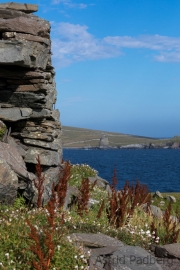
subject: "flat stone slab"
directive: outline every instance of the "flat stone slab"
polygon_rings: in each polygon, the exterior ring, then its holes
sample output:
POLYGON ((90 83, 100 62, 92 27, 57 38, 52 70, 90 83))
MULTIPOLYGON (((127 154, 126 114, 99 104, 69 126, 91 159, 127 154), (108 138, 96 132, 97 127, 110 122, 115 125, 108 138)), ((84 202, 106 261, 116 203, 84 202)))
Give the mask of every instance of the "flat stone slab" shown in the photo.
POLYGON ((47 65, 49 58, 49 47, 46 45, 38 42, 28 41, 24 42, 19 40, 0 40, 0 64, 3 65, 15 65, 32 68, 40 68, 45 69, 47 65))
POLYGON ((41 109, 44 107, 46 107, 46 97, 44 94, 29 92, 14 92, 1 90, 0 101, 1 102, 5 103, 6 102, 10 104, 12 104, 17 107, 21 107, 22 106, 26 108, 34 108, 41 109))
POLYGON ((6 121, 15 122, 21 120, 30 118, 30 116, 32 113, 32 109, 30 108, 20 108, 15 107, 11 108, 0 108, 0 119, 6 121))
POLYGON ((180 259, 180 243, 176 243, 172 244, 168 244, 161 246, 156 246, 155 249, 155 254, 159 257, 172 257, 180 259))
POLYGON ((10 18, 6 19, 0 18, 0 32, 17 32, 21 33, 30 34, 47 38, 49 37, 50 27, 50 23, 47 21, 39 18, 33 15, 27 15, 24 17, 25 16, 21 16, 14 18, 10 18))
POLYGON ((25 12, 26 13, 32 13, 38 11, 38 5, 32 4, 23 4, 12 2, 8 2, 6 3, 2 3, 0 4, 0 8, 5 9, 11 9, 25 12))
POLYGON ((82 242, 84 246, 89 247, 100 247, 115 246, 117 247, 124 246, 123 242, 122 242, 111 237, 103 234, 101 233, 94 234, 90 233, 86 234, 87 233, 74 233, 69 236, 77 242, 82 242))
POLYGON ((122 266, 125 267, 125 266, 133 270, 162 270, 162 269, 161 265, 156 262, 159 261, 155 257, 145 250, 138 246, 130 246, 126 245, 128 246, 123 246, 118 249, 118 251, 115 251, 109 260, 111 264, 111 268, 109 268, 113 270, 118 269, 123 269, 122 266))
POLYGON ((53 150, 56 151, 60 148, 59 144, 55 143, 54 142, 50 143, 44 141, 38 140, 28 139, 24 139, 24 143, 27 145, 35 146, 40 147, 47 149, 53 150))
POLYGON ((38 154, 40 157, 41 165, 50 166, 58 166, 60 164, 61 160, 61 155, 57 152, 49 150, 32 147, 30 147, 27 152, 24 160, 25 160, 26 163, 30 163, 37 164, 37 160, 38 154))

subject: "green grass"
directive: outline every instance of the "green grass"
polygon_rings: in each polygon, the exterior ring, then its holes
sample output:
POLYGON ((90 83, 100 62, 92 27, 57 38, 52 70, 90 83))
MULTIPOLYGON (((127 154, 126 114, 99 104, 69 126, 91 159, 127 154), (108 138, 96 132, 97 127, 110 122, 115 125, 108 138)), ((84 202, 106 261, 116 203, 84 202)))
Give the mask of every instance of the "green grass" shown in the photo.
POLYGON ((169 192, 171 193, 161 193, 163 197, 164 198, 159 198, 157 197, 153 198, 153 202, 154 201, 152 204, 159 207, 160 209, 164 211, 167 207, 169 204, 169 200, 166 199, 166 196, 169 195, 174 196, 176 198, 176 202, 174 204, 172 201, 172 206, 171 213, 172 215, 176 215, 176 210, 177 210, 179 214, 180 212, 180 193, 169 192), (160 202, 161 202, 164 201, 164 205, 160 204, 160 202))
MULTIPOLYGON (((136 207, 135 211, 128 224, 120 228, 116 228, 110 224, 106 213, 106 209, 103 209, 101 217, 97 220, 97 216, 101 202, 105 199, 105 205, 108 209, 109 204, 107 192, 96 185, 91 192, 91 198, 100 201, 80 217, 77 212, 77 206, 73 206, 69 211, 63 211, 57 208, 55 220, 55 231, 53 236, 53 240, 55 244, 55 253, 52 260, 50 269, 62 270, 73 269, 77 266, 81 269, 87 269, 87 264, 88 255, 82 245, 76 246, 66 237, 71 233, 95 233, 100 232, 116 238, 129 245, 138 245, 148 250, 150 243, 154 243, 153 234, 149 233, 151 224, 153 217, 145 213, 140 207, 136 207), (64 223, 61 225, 62 217, 64 213, 64 223)), ((27 224, 26 219, 27 217, 36 228, 41 240, 41 244, 44 250, 47 248, 44 245, 44 231, 47 226, 47 212, 43 209, 28 209, 25 205, 25 203, 21 197, 15 201, 14 206, 0 205, 0 269, 12 270, 13 269, 34 269, 31 265, 32 260, 37 259, 30 249, 33 242, 29 235, 30 229, 27 224)), ((87 165, 73 165, 69 182, 70 185, 75 185, 79 187, 83 177, 94 176, 98 173, 94 169, 87 165)), ((157 220, 158 232, 160 239, 157 243, 162 244, 165 234, 164 225, 162 220, 157 220)), ((172 195, 177 198, 177 202, 172 204, 172 214, 174 214, 176 206, 180 212, 180 193, 161 193, 165 197, 166 194, 172 195)), ((158 206, 162 199, 158 198, 154 198, 154 205, 158 206)), ((165 206, 161 207, 163 211, 169 202, 165 199, 165 206)), ((180 242, 180 236, 177 241, 180 242)))

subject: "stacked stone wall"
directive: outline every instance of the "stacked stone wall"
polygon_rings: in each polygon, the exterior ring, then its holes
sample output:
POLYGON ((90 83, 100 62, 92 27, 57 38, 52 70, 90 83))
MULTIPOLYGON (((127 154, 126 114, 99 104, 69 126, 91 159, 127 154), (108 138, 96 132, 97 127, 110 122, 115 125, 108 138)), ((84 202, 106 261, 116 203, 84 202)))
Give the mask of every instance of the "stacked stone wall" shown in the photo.
MULTIPOLYGON (((57 180, 58 168, 62 158, 61 127, 59 119, 60 116, 59 111, 54 109, 55 107, 57 92, 54 78, 55 74, 51 61, 50 22, 31 14, 39 9, 36 5, 26 4, 11 3, 0 4, 0 119, 7 127, 7 131, 2 140, 1 144, 9 143, 18 150, 24 161, 28 172, 34 173, 38 155, 40 156, 41 164, 47 177, 47 183, 50 187, 50 182, 57 180)), ((0 194, 3 193, 0 185, 0 194)), ((0 158, 3 158, 1 150, 0 158)), ((0 183, 4 181, 0 178, 0 183)))

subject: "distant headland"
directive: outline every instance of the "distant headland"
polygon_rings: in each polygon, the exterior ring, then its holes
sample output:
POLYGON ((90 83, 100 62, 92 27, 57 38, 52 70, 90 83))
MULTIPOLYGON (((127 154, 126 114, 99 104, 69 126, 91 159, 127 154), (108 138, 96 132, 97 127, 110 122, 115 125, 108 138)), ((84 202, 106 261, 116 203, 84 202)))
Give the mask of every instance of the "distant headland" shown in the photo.
POLYGON ((62 126, 62 144, 63 148, 67 148, 96 149, 136 149, 154 149, 158 148, 173 149, 180 149, 180 136, 175 136, 171 138, 160 138, 146 137, 126 134, 113 132, 108 132, 104 131, 73 127, 66 126, 62 126))

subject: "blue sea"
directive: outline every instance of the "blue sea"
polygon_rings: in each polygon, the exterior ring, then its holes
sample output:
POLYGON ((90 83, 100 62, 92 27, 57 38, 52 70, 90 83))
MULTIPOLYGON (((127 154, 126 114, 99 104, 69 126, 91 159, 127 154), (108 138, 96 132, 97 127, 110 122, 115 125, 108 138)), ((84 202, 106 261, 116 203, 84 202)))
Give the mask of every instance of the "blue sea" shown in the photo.
POLYGON ((87 164, 94 168, 94 169, 98 171, 98 175, 111 183, 112 178, 114 169, 114 166, 116 166, 118 182, 118 188, 122 188, 124 185, 126 180, 129 180, 130 182, 138 180, 142 183, 147 185, 150 191, 153 192, 157 190, 161 192, 180 192, 180 149, 135 149, 131 150, 125 149, 110 149, 106 150, 94 149, 85 150, 81 149, 63 149, 63 156, 64 160, 70 160, 72 164, 87 164))

